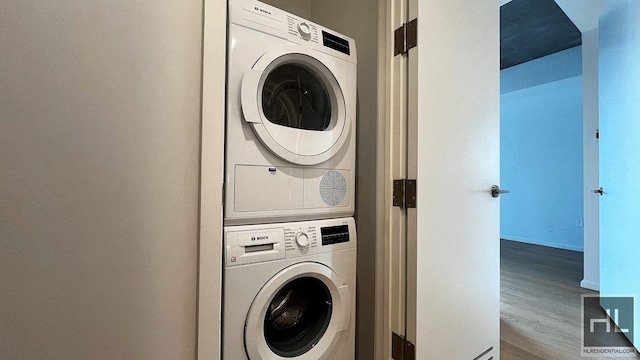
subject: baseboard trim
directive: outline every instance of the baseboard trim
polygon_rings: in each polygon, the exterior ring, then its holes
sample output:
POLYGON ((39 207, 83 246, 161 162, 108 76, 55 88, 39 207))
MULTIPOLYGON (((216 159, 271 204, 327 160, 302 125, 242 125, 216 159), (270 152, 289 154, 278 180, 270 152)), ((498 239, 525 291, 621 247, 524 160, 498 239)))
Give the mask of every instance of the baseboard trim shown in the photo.
POLYGON ((519 242, 543 246, 560 249, 580 252, 584 252, 583 247, 580 247, 555 243, 540 241, 513 236, 505 235, 501 235, 501 239, 519 242))
POLYGON ((599 283, 594 282, 586 280, 582 280, 580 284, 581 287, 587 289, 597 291, 599 291, 599 283))

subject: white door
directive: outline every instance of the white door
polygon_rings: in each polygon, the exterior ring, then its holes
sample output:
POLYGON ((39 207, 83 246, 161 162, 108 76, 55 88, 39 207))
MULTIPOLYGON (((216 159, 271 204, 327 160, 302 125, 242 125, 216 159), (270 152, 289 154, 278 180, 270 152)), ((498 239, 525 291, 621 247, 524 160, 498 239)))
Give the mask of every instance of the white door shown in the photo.
POLYGON ((635 296, 635 320, 628 319, 624 314, 620 314, 618 326, 627 329, 631 328, 629 321, 633 321, 636 329, 634 335, 624 332, 634 343, 636 347, 640 347, 640 338, 638 329, 640 325, 640 276, 640 243, 638 239, 640 235, 640 223, 637 218, 640 213, 640 203, 638 196, 640 192, 640 158, 638 154, 640 134, 640 104, 638 96, 640 87, 640 71, 637 60, 640 55, 640 31, 637 26, 640 15, 640 3, 634 0, 621 0, 608 3, 600 19, 599 58, 600 78, 599 82, 600 104, 600 181, 603 191, 600 203, 600 289, 602 297, 619 296, 635 296))
POLYGON ((418 74, 408 79, 418 78, 417 123, 417 272, 416 354, 418 359, 499 359, 499 306, 500 302, 499 253, 499 199, 490 196, 490 188, 499 181, 499 1, 423 0, 418 2, 418 74))
POLYGON ((417 46, 404 55, 391 58, 388 78, 392 100, 388 105, 391 120, 387 147, 390 152, 388 182, 398 175, 417 180, 417 205, 415 209, 389 211, 390 260, 387 270, 391 280, 389 302, 389 328, 414 344, 416 359, 499 359, 499 307, 500 301, 499 270, 499 199, 491 195, 491 187, 499 182, 499 1, 425 0, 409 0, 408 4, 398 1, 388 9, 388 23, 397 25, 398 18, 413 19, 417 17, 417 46))

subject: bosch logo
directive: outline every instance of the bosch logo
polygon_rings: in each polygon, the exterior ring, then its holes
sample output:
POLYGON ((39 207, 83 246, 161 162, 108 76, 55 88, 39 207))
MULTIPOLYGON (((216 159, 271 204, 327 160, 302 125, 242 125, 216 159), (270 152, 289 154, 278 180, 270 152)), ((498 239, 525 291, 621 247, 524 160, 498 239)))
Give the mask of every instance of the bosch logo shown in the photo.
POLYGON ((269 15, 271 15, 271 12, 264 9, 262 9, 258 7, 254 7, 255 10, 262 13, 269 15))
POLYGON ((265 236, 267 235, 263 236, 253 236, 251 239, 251 241, 269 240, 269 236, 265 236))

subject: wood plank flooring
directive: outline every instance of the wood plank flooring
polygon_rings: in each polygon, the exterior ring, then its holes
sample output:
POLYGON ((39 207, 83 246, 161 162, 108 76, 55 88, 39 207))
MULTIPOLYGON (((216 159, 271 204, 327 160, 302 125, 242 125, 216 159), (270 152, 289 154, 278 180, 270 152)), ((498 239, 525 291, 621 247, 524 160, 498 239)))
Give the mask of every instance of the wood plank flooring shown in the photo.
MULTIPOLYGON (((580 287, 583 269, 583 253, 557 249, 502 240, 501 245, 501 360, 517 359, 536 360, 570 360, 581 359, 581 294, 598 294, 580 287)), ((599 359, 615 359, 619 357, 605 355, 599 359)), ((640 357, 626 357, 623 359, 640 359, 640 357)))

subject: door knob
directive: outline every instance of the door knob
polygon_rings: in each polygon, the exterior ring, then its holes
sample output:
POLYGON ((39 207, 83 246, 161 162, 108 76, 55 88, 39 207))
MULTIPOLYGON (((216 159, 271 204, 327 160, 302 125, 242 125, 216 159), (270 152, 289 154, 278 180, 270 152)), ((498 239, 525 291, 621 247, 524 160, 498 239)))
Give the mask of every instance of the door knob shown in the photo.
POLYGON ((502 194, 508 193, 511 191, 500 189, 501 188, 497 185, 493 185, 491 188, 491 193, 492 197, 497 198, 502 194))
POLYGON ((601 197, 604 193, 603 189, 602 187, 598 188, 600 189, 592 190, 593 193, 596 193, 600 195, 601 197))

